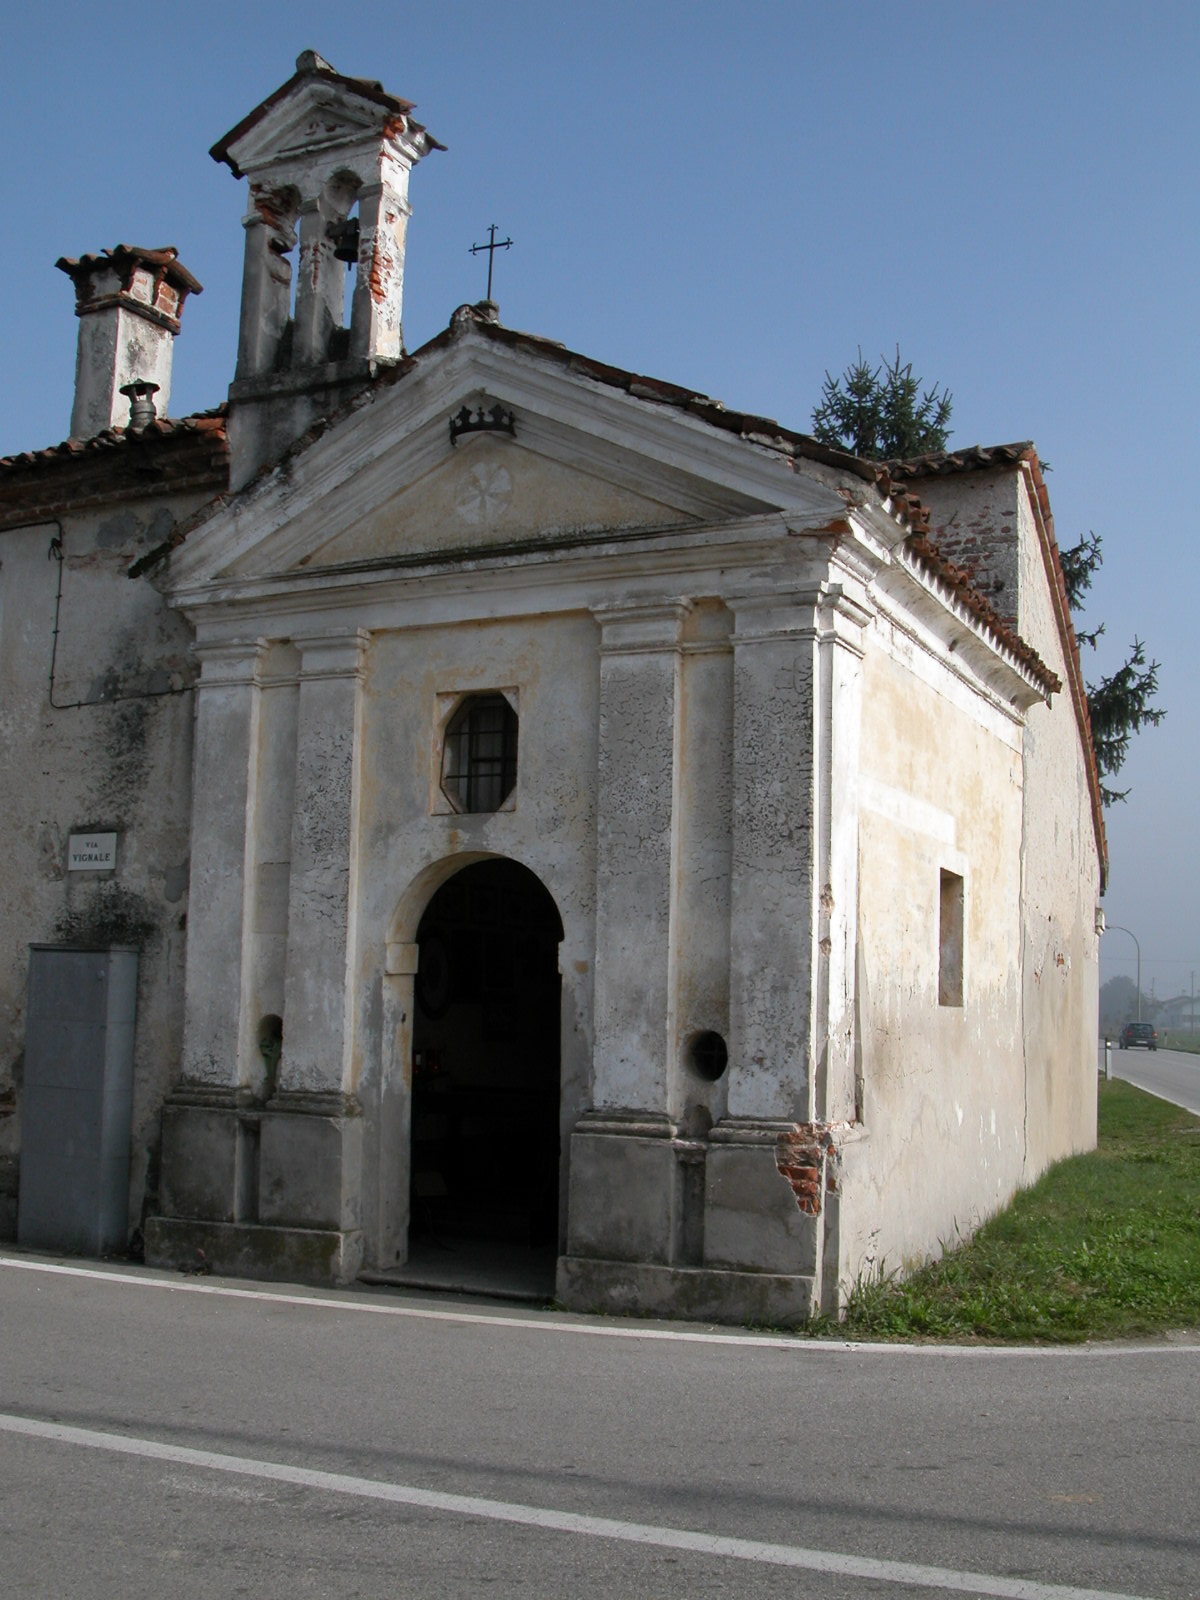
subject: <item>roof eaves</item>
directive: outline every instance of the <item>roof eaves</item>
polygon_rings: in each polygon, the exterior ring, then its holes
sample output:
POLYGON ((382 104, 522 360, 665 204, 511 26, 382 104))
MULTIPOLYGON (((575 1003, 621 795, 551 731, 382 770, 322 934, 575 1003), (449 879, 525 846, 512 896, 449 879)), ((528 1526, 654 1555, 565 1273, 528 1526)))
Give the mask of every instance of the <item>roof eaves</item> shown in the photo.
POLYGON ((68 440, 44 450, 25 452, 0 459, 0 526, 9 528, 85 510, 120 499, 141 499, 169 494, 219 491, 228 481, 229 452, 223 412, 173 420, 161 419, 133 436, 122 430, 108 430, 88 440, 68 440))
POLYGON ((1063 685, 1057 675, 975 586, 968 571, 947 560, 930 537, 930 512, 918 495, 892 481, 890 464, 878 468, 877 485, 883 499, 883 508, 904 530, 903 548, 907 556, 930 576, 962 606, 1000 649, 1018 662, 1047 698, 1061 691, 1063 685))
POLYGON ((144 429, 133 435, 127 429, 111 428, 85 439, 70 438, 39 450, 20 452, 0 458, 0 484, 5 475, 54 466, 65 459, 74 459, 119 448, 136 441, 145 443, 192 433, 205 434, 225 440, 227 407, 223 405, 179 419, 157 418, 144 429))
POLYGON ((918 480, 923 478, 984 470, 988 468, 1014 464, 1023 459, 1033 448, 1031 440, 1014 443, 992 446, 975 445, 954 451, 935 452, 916 457, 895 459, 881 464, 892 479, 918 480))
POLYGON ((1068 685, 1084 752, 1092 816, 1101 870, 1101 889, 1106 888, 1109 862, 1100 783, 1077 637, 1074 629, 1049 498, 1037 450, 1030 440, 992 446, 975 446, 886 463, 886 471, 893 477, 915 482, 923 478, 1017 466, 1026 475, 1067 668, 1068 685))
POLYGON ((1028 481, 1053 603, 1063 642, 1071 695, 1085 756, 1092 815, 1101 869, 1101 893, 1107 888, 1109 863, 1100 780, 1091 727, 1086 684, 1083 676, 1078 641, 1070 614, 1070 606, 1048 494, 1036 449, 1030 444, 1023 448, 1019 460, 1028 481))

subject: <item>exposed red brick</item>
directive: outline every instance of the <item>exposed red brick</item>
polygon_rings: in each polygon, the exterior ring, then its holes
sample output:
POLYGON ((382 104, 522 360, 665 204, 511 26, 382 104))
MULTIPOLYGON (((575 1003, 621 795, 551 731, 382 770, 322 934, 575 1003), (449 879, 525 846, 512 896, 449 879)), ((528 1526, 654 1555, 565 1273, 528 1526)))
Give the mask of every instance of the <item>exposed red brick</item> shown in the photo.
POLYGON ((836 1192, 836 1146, 831 1129, 825 1124, 810 1123, 797 1125, 794 1129, 779 1135, 776 1145, 776 1163, 778 1171, 790 1184, 801 1212, 808 1216, 820 1213, 823 1187, 827 1192, 836 1192))

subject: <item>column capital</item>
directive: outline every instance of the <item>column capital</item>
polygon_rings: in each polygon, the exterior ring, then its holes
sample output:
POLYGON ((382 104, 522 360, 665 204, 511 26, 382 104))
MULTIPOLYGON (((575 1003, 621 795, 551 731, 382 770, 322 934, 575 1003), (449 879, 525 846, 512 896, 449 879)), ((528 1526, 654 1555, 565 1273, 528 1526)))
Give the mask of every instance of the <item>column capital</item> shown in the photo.
POLYGON ((593 607, 591 613, 601 628, 601 653, 605 655, 628 654, 646 654, 676 650, 680 645, 683 625, 693 605, 690 601, 681 597, 664 600, 638 601, 593 607))
POLYGON ((275 234, 284 248, 289 250, 295 246, 297 238, 295 224, 280 207, 272 203, 273 196, 260 186, 250 185, 250 205, 242 219, 243 226, 248 232, 258 228, 268 229, 275 234))
POLYGON ((257 637, 250 639, 196 640, 190 648, 201 665, 201 675, 197 685, 199 689, 223 688, 257 683, 269 642, 265 637, 257 637))
POLYGON ((725 603, 735 619, 731 637, 734 646, 786 637, 815 636, 818 629, 819 609, 825 592, 822 585, 804 588, 733 594, 725 597, 725 603))
POLYGON ((816 587, 769 593, 749 593, 727 597, 726 603, 734 618, 733 640, 734 646, 789 637, 814 639, 831 637, 861 654, 861 632, 873 615, 837 584, 822 584, 816 587))
POLYGON ((363 183, 356 192, 361 214, 365 206, 374 201, 386 202, 392 204, 406 217, 410 216, 412 209, 406 194, 408 168, 399 163, 394 163, 394 168, 399 171, 401 181, 399 185, 384 178, 377 178, 370 182, 363 183))
POLYGON ((299 678, 303 682, 325 679, 361 678, 364 666, 364 658, 371 636, 367 629, 355 629, 331 633, 291 636, 291 642, 301 655, 299 678))

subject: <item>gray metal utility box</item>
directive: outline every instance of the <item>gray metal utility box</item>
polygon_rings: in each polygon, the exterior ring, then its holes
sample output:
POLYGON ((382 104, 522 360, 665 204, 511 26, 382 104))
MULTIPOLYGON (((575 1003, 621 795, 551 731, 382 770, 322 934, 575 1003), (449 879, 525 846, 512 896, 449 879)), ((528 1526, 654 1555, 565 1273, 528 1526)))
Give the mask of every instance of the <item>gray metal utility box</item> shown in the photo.
POLYGON ((17 1237, 23 1246, 89 1254, 123 1252, 127 1246, 132 1086, 138 954, 135 948, 34 945, 30 947, 17 1237))

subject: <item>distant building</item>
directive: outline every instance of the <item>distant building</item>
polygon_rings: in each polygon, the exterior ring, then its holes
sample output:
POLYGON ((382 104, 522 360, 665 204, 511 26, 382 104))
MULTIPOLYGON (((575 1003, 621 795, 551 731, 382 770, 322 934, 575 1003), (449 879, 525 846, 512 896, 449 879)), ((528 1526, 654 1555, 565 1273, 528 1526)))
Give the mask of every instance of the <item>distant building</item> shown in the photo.
POLYGON ((1156 1002, 1154 1014, 1157 1025, 1161 1028, 1179 1031, 1195 1032, 1197 1027, 1197 998, 1190 993, 1156 1002))
POLYGON ((7 861, 0 896, 0 1133, 14 1195, 22 1142, 29 945, 137 949, 128 1220, 152 1261, 331 1283, 400 1272, 421 1240, 553 1258, 566 1304, 790 1323, 838 1302, 860 1274, 920 1258, 997 1207, 1052 1160, 1095 1142, 1096 929, 1106 856, 1084 693, 1045 488, 1032 446, 977 449, 880 468, 676 386, 617 369, 503 325, 493 303, 458 308, 445 331, 411 354, 400 337, 409 171, 437 142, 379 84, 340 75, 313 53, 212 152, 250 185, 238 359, 226 407, 166 421, 172 343, 193 281, 172 252, 128 248, 64 263, 79 297, 80 361, 70 441, 0 462, 0 636, 7 861), (342 318, 346 258, 357 272, 349 327, 342 318))

